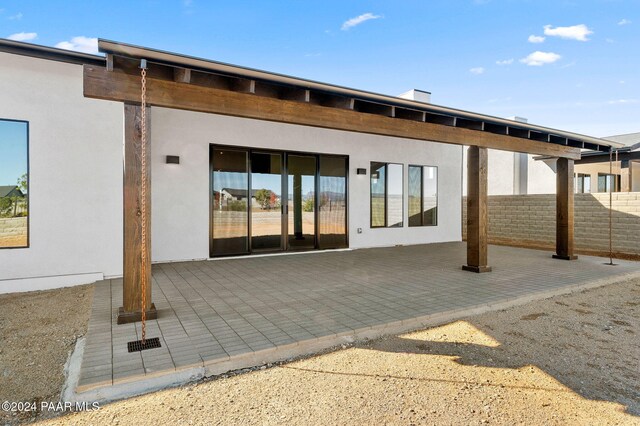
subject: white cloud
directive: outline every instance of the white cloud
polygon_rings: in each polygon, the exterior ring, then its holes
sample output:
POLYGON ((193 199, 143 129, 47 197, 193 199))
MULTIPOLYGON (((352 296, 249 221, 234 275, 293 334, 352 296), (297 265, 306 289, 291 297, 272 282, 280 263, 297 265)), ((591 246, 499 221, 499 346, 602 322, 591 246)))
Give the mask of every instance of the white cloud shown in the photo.
POLYGON ((533 43, 540 43, 544 42, 546 38, 543 36, 530 35, 528 38, 528 42, 533 43))
POLYGON ((566 27, 556 27, 554 28, 550 25, 544 25, 544 34, 548 36, 552 36, 559 37, 564 39, 568 39, 580 41, 588 41, 587 36, 594 33, 586 25, 582 24, 566 27))
POLYGON ((37 38, 37 33, 33 32, 28 33, 24 32, 22 32, 18 33, 12 34, 7 37, 7 39, 17 41, 28 41, 33 40, 37 38))
POLYGON ((16 14, 8 17, 7 19, 12 20, 21 20, 23 16, 24 15, 20 12, 16 14))
POLYGON ((91 38, 83 36, 73 37, 70 41, 63 41, 56 44, 55 47, 58 48, 86 53, 95 54, 99 53, 98 48, 98 42, 97 38, 91 38))
POLYGON ((514 59, 513 58, 509 58, 511 59, 501 60, 496 61, 496 64, 499 65, 503 66, 506 65, 511 65, 514 61, 514 59))
POLYGON ((343 23, 341 29, 344 31, 349 30, 349 29, 369 20, 372 20, 382 18, 382 15, 375 15, 372 13, 368 12, 355 17, 348 20, 343 23))
POLYGON ((551 52, 535 51, 519 61, 529 66, 540 66, 553 63, 561 59, 561 55, 551 52))
POLYGON ((469 70, 470 73, 477 75, 483 74, 485 71, 486 70, 482 67, 474 67, 469 70))
POLYGON ((628 25, 632 23, 632 21, 627 19, 622 19, 616 24, 620 26, 628 25))
POLYGON ((608 104, 613 105, 635 104, 639 102, 638 101, 637 99, 618 99, 616 100, 612 100, 607 102, 608 104))

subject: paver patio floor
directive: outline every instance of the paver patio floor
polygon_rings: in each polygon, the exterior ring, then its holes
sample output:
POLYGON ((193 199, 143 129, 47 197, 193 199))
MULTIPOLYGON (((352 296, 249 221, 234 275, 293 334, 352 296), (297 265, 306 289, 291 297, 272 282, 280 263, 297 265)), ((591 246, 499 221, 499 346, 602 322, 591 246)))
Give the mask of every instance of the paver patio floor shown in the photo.
POLYGON ((197 367, 213 366, 252 354, 263 354, 276 360, 283 356, 279 349, 299 346, 301 352, 310 341, 329 347, 339 338, 389 326, 396 330, 415 328, 417 318, 455 311, 462 317, 466 310, 505 302, 527 296, 543 295, 598 281, 640 273, 640 263, 621 261, 615 267, 604 265, 606 259, 583 256, 572 262, 552 259, 550 252, 490 245, 489 256, 492 273, 476 274, 460 270, 466 258, 466 243, 454 242, 426 245, 308 253, 289 255, 159 264, 153 266, 153 300, 158 310, 158 319, 147 322, 147 337, 160 337, 161 348, 127 353, 127 342, 141 339, 140 324, 116 325, 117 308, 122 305, 122 279, 97 282, 77 391, 81 392, 197 367))

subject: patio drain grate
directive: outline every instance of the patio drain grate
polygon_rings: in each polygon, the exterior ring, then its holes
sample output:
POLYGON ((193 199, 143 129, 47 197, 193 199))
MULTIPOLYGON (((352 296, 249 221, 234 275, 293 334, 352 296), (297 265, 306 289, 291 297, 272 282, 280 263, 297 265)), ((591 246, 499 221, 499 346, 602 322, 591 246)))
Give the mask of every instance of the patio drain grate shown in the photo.
POLYGON ((147 340, 143 343, 141 340, 129 342, 127 343, 128 351, 129 353, 134 352, 146 350, 149 349, 158 348, 162 347, 161 346, 158 336, 154 338, 146 339, 147 340))

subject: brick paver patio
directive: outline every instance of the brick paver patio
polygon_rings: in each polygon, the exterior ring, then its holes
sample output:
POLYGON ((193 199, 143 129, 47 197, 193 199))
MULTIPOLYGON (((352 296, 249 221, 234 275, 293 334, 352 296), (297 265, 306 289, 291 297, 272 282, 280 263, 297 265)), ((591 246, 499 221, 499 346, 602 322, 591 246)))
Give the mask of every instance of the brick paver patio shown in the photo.
POLYGON ((77 391, 79 392, 131 382, 196 367, 203 367, 207 373, 218 373, 238 365, 234 360, 243 359, 246 366, 266 360, 271 361, 337 344, 337 338, 366 334, 367 330, 403 331, 420 326, 416 319, 454 311, 460 317, 470 313, 472 309, 506 302, 526 296, 539 297, 597 281, 639 273, 640 263, 619 261, 616 267, 604 265, 605 259, 583 256, 573 262, 554 260, 548 252, 491 245, 489 253, 493 273, 476 274, 460 270, 466 255, 466 243, 442 243, 427 245, 311 253, 276 256, 160 264, 153 266, 153 300, 158 310, 158 319, 147 323, 147 337, 160 337, 162 348, 127 353, 127 342, 140 339, 140 324, 116 325, 117 308, 122 304, 122 279, 107 280, 97 283, 77 391))

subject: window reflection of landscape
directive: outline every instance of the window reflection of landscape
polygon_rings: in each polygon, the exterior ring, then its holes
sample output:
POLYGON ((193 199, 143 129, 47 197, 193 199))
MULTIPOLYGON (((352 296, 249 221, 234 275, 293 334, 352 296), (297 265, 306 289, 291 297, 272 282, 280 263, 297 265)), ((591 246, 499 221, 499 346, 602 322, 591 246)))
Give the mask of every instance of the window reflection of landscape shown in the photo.
POLYGON ((15 248, 28 247, 29 241, 29 204, 28 153, 28 123, 23 121, 4 120, 0 119, 0 248, 15 248))

